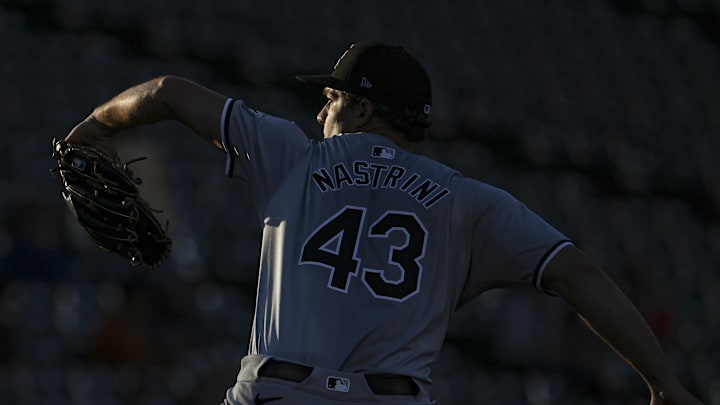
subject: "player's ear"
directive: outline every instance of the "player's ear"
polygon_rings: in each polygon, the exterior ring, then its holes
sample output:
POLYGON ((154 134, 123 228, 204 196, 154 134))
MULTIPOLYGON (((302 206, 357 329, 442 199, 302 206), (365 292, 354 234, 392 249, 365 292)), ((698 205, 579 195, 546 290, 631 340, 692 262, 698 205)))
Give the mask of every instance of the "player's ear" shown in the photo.
POLYGON ((363 124, 367 123, 372 119, 374 112, 374 105, 370 100, 366 98, 362 98, 358 104, 358 117, 363 124))

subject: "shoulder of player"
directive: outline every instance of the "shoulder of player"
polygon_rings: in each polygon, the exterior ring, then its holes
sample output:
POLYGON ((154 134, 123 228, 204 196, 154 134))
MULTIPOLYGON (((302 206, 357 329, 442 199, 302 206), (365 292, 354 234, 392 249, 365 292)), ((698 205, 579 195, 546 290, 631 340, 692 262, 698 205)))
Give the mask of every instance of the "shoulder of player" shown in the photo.
POLYGON ((468 204, 484 210, 492 208, 514 207, 522 203, 508 191, 498 187, 479 180, 459 175, 452 178, 451 189, 457 200, 465 201, 468 204))

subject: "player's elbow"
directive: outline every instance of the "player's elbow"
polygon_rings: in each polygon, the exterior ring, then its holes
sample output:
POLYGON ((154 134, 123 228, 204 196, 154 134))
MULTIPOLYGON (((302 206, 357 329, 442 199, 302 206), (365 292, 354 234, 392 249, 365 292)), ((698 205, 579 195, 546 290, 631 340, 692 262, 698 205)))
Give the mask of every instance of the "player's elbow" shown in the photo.
POLYGON ((180 84, 183 79, 179 77, 170 75, 162 76, 155 79, 155 85, 153 88, 153 95, 157 100, 162 102, 168 106, 170 100, 172 100, 175 94, 177 94, 180 84))
POLYGON ((165 119, 170 119, 179 121, 183 121, 186 108, 185 104, 192 101, 188 94, 189 81, 180 77, 171 75, 167 75, 156 78, 150 97, 153 98, 154 104, 158 109, 157 113, 165 119))

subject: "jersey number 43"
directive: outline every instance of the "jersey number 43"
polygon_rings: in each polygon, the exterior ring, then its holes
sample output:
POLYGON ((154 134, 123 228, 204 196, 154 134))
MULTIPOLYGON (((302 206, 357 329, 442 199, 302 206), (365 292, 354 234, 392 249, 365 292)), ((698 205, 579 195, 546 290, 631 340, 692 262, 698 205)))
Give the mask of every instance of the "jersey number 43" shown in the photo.
POLYGON ((316 264, 331 270, 328 288, 347 293, 352 277, 361 277, 364 284, 376 298, 401 302, 413 296, 419 291, 422 273, 421 259, 424 258, 427 239, 427 230, 414 213, 398 211, 387 211, 383 214, 365 230, 366 208, 352 206, 346 206, 318 227, 310 236, 303 245, 300 264, 316 264), (364 268, 361 266, 362 254, 358 251, 361 237, 388 239, 393 232, 401 232, 404 236, 402 245, 388 245, 387 266, 396 266, 401 272, 401 278, 392 280, 388 278, 383 269, 364 268))

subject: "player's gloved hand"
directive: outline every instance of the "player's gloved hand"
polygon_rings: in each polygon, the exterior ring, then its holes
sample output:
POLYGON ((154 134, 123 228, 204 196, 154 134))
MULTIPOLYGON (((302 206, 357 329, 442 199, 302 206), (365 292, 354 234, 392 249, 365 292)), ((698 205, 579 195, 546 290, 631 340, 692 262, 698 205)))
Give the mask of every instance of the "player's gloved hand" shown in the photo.
POLYGON ((64 139, 69 143, 90 146, 98 150, 108 156, 114 159, 118 157, 118 152, 112 144, 110 140, 111 130, 106 126, 90 116, 75 126, 64 139))
POLYGON ((164 227, 155 216, 156 211, 140 196, 139 189, 142 180, 133 174, 127 165, 144 157, 123 164, 117 157, 111 158, 91 146, 54 140, 52 155, 57 165, 52 171, 60 182, 63 199, 74 216, 93 242, 103 249, 115 253, 129 260, 135 266, 146 268, 156 268, 169 256, 172 243, 167 233, 167 223, 164 227))

